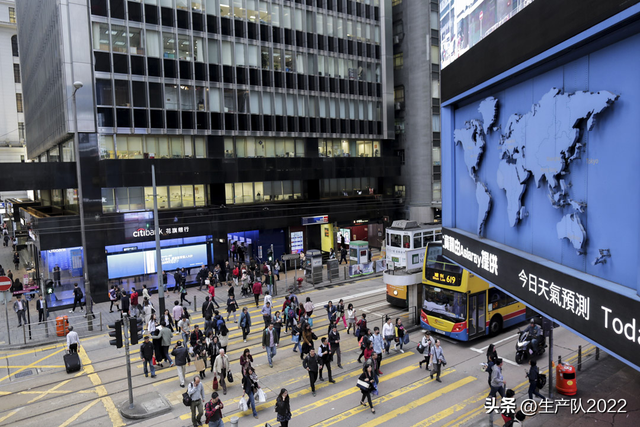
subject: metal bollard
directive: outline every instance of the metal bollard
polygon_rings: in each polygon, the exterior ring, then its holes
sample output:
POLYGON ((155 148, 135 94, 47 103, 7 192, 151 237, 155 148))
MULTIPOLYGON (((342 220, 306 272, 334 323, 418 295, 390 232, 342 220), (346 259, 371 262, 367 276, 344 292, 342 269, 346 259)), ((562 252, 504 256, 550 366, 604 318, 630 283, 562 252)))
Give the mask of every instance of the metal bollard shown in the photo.
POLYGON ((197 302, 197 296, 195 295, 194 294, 193 301, 194 310, 197 311, 197 305, 196 300, 197 302))
POLYGON ((560 354, 558 357, 558 365, 562 364, 562 358, 560 354))
POLYGON ((230 423, 232 427, 236 427, 238 426, 239 418, 236 416, 230 418, 230 423))
POLYGON ((595 360, 599 360, 599 352, 600 352, 598 347, 596 347, 595 354, 595 360))
POLYGON ((99 312, 100 324, 100 329, 102 332, 103 328, 102 317, 102 312, 99 312))
MULTIPOLYGON (((26 344, 26 328, 24 324, 22 327, 23 330, 24 344, 26 344)), ((10 331, 7 332, 10 333, 10 331)))
POLYGON ((581 345, 579 345, 578 352, 577 370, 580 371, 581 371, 582 363, 582 349, 581 345))

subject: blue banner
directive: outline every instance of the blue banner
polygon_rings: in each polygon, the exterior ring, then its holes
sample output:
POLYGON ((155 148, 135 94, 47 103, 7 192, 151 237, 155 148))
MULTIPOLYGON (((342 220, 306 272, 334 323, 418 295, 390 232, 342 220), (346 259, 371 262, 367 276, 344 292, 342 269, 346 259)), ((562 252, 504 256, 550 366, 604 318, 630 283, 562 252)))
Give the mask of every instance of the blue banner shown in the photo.
POLYGON ((71 273, 72 277, 83 277, 83 258, 82 249, 74 249, 70 251, 71 259, 71 273))

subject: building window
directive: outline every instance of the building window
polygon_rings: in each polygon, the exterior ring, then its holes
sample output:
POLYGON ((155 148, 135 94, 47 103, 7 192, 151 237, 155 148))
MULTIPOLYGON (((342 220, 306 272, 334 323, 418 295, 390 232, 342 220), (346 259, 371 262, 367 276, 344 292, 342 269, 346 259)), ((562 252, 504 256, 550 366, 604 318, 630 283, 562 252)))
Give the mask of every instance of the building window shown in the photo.
POLYGON ((440 62, 440 50, 438 46, 432 46, 430 47, 431 51, 431 60, 432 64, 439 64, 440 62))
POLYGON ((432 132, 440 132, 440 115, 434 115, 436 114, 432 115, 432 132))
POLYGON ((401 4, 402 2, 402 0, 392 0, 392 6, 397 6, 401 4))
POLYGON ((432 185, 432 200, 441 200, 441 182, 439 181, 434 181, 432 185))
POLYGON ((395 133, 398 134, 404 134, 405 130, 405 124, 403 119, 395 119, 395 133))
POLYGON ((13 57, 17 57, 19 56, 18 47, 17 35, 13 35, 11 38, 11 42, 13 57))
MULTIPOLYGON (((119 188, 102 188, 102 207, 103 213, 124 212, 132 211, 153 210, 154 201, 153 192, 153 187, 123 187, 119 188)), ((162 210, 206 205, 206 185, 194 185, 156 186, 157 193, 158 209, 162 210)))
POLYGON ((108 24, 102 23, 98 23, 94 22, 92 25, 93 50, 110 51, 109 32, 108 24))
POLYGON ((394 55, 394 69, 402 69, 403 67, 403 53, 401 52, 399 53, 394 55))
POLYGON ((346 178, 324 179, 321 182, 321 197, 342 197, 366 195, 372 195, 376 192, 373 187, 375 182, 375 178, 363 177, 357 177, 355 178, 346 178))
POLYGON ((25 125, 23 122, 19 122, 18 125, 19 139, 21 142, 25 140, 25 125))
POLYGON ((394 186, 394 193, 395 197, 400 197, 404 198, 406 193, 405 192, 405 186, 403 185, 398 185, 394 186))
POLYGON ((435 166, 440 166, 441 164, 441 148, 439 147, 433 147, 432 150, 432 164, 435 166))
POLYGON ((9 22, 14 24, 17 22, 16 19, 15 9, 14 7, 10 7, 8 8, 9 12, 9 22))
POLYGON ((225 199, 227 205, 237 204, 258 203, 266 201, 276 201, 302 199, 301 185, 301 181, 270 181, 268 182, 257 182, 229 183, 225 184, 225 199))
POLYGON ((398 86, 394 88, 394 102, 397 103, 404 103, 405 101, 405 95, 404 86, 398 86))
POLYGON ((73 162, 75 159, 75 155, 74 151, 73 140, 69 140, 69 141, 62 143, 61 148, 62 146, 62 161, 65 162, 73 162))
POLYGON ((17 83, 21 83, 20 70, 20 65, 18 64, 13 64, 14 74, 14 82, 17 83))
POLYGON ((16 93, 16 100, 17 112, 21 113, 25 112, 23 110, 23 98, 21 93, 16 93))

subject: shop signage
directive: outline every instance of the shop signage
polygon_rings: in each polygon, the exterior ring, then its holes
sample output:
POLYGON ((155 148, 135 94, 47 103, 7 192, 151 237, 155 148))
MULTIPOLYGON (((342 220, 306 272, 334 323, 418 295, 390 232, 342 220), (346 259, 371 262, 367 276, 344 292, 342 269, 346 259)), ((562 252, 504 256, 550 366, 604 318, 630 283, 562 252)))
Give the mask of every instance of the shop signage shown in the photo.
POLYGON ((320 224, 326 224, 329 222, 328 219, 328 215, 323 215, 325 216, 304 217, 302 217, 302 224, 303 226, 320 224))
POLYGON ((564 267, 553 268, 550 261, 513 249, 504 250, 468 235, 443 227, 443 252, 444 256, 516 297, 532 308, 584 335, 609 351, 640 367, 640 299, 634 290, 579 272, 574 275, 566 274, 560 270, 564 267), (592 283, 593 279, 602 283, 602 287, 592 283), (615 292, 613 288, 618 288, 620 292, 615 292))
POLYGON ((353 223, 356 224, 364 224, 368 223, 368 220, 367 220, 357 219, 359 220, 354 220, 353 223))
MULTIPOLYGON (((189 226, 184 226, 182 227, 161 227, 159 230, 161 236, 166 235, 171 235, 187 233, 189 232, 189 226)), ((139 228, 132 233, 133 237, 146 237, 155 236, 155 229, 139 228)))
POLYGON ((123 248, 123 252, 135 251, 139 249, 138 248, 137 246, 133 246, 129 247, 125 247, 123 248))

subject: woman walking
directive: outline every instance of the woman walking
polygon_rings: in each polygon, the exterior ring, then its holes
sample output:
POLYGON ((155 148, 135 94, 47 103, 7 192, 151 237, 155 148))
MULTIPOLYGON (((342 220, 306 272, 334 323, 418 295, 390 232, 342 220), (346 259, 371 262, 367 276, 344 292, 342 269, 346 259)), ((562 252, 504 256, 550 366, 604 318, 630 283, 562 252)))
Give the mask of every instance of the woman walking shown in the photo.
POLYGON ((277 420, 280 424, 281 427, 288 427, 291 417, 290 404, 288 392, 286 389, 282 388, 278 396, 276 401, 275 410, 277 414, 277 420))
POLYGON ((360 404, 366 407, 367 406, 364 401, 367 400, 373 414, 376 411, 373 407, 371 396, 371 392, 373 391, 374 383, 374 378, 373 369, 371 365, 366 365, 364 372, 360 375, 359 380, 369 384, 369 387, 359 386, 361 390, 362 396, 360 404))
POLYGON ((318 338, 314 338, 315 334, 313 334, 311 327, 307 324, 306 324, 302 333, 302 337, 303 343, 301 351, 300 358, 303 359, 305 355, 309 353, 311 349, 314 349, 314 345, 313 340, 318 338))
POLYGON ((419 364, 420 369, 424 363, 426 365, 426 369, 429 370, 429 364, 431 352, 431 348, 435 345, 434 339, 431 336, 429 331, 426 331, 421 341, 420 345, 422 348, 423 360, 419 364))
POLYGON ((258 389, 258 384, 252 380, 252 374, 254 374, 253 368, 249 367, 246 372, 242 379, 243 394, 242 397, 247 397, 247 404, 251 409, 253 413, 254 418, 258 418, 257 412, 255 406, 254 389, 258 389))
POLYGON ((244 351, 242 356, 241 356, 239 361, 241 366, 241 371, 243 375, 245 375, 248 369, 252 367, 253 359, 252 355, 250 353, 250 349, 246 348, 244 351))
POLYGON ((347 321, 348 325, 347 330, 347 335, 353 326, 354 334, 355 336, 356 326, 356 310, 353 305, 353 304, 349 303, 347 309, 347 321))
POLYGON ((396 338, 398 341, 396 348, 398 350, 402 353, 404 353, 403 347, 404 343, 404 337, 406 332, 400 318, 396 318, 395 327, 396 338))
POLYGON ((230 295, 227 301, 227 323, 229 320, 229 316, 230 318, 231 313, 233 313, 233 317, 234 323, 237 323, 237 315, 236 310, 238 309, 238 305, 233 295, 230 295))
POLYGON ((191 305, 191 301, 190 303, 186 298, 187 292, 186 287, 186 283, 185 281, 181 281, 180 286, 180 303, 182 306, 183 301, 191 305))
POLYGON ((207 336, 206 341, 207 349, 207 353, 209 356, 211 368, 211 373, 213 370, 213 365, 219 353, 221 347, 219 341, 218 337, 213 334, 213 331, 210 331, 207 336))
POLYGON ((345 307, 343 299, 340 299, 336 307, 336 316, 335 323, 337 326, 342 318, 342 320, 345 328, 347 328, 347 321, 345 315, 345 307))

